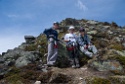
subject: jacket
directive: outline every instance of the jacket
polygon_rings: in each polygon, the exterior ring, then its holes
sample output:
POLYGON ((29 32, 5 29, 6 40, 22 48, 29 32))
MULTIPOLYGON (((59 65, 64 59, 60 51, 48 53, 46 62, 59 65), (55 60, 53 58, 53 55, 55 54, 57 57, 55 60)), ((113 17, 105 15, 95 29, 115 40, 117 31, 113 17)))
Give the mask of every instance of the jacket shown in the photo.
POLYGON ((77 39, 77 44, 78 42, 79 46, 82 46, 90 44, 90 39, 86 33, 83 38, 80 34, 77 39))
POLYGON ((48 39, 52 37, 54 40, 58 41, 58 32, 52 28, 48 29, 45 29, 43 33, 46 34, 47 38, 48 39))

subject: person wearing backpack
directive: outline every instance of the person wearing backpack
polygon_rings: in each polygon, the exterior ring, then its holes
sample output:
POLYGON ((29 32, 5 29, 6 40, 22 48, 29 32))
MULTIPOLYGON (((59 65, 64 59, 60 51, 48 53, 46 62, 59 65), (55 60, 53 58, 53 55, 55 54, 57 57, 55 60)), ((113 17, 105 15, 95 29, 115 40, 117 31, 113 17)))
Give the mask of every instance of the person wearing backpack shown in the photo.
POLYGON ((79 35, 77 41, 78 42, 80 51, 86 55, 91 58, 95 56, 97 53, 97 48, 93 45, 91 43, 90 39, 86 33, 85 34, 85 29, 84 28, 80 28, 79 31, 79 35))
POLYGON ((78 51, 77 47, 77 43, 76 40, 77 42, 77 37, 74 33, 75 27, 74 26, 70 26, 68 30, 69 34, 68 32, 64 37, 64 41, 66 42, 66 46, 69 56, 71 62, 72 68, 79 68, 80 67, 79 62, 78 56, 78 52, 77 49, 78 51))
POLYGON ((58 22, 54 22, 53 25, 53 27, 49 29, 45 29, 43 33, 47 36, 48 44, 48 50, 47 63, 48 66, 53 66, 56 61, 58 54, 58 45, 57 47, 58 41, 58 32, 56 31, 59 27, 59 23, 58 22))

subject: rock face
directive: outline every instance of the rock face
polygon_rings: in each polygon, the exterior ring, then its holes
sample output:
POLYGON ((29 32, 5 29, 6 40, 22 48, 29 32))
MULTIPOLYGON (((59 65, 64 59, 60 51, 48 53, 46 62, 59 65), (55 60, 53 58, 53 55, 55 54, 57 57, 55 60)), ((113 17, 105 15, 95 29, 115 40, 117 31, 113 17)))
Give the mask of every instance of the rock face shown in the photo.
POLYGON ((118 61, 113 61, 110 60, 106 61, 96 61, 92 62, 92 64, 90 66, 100 71, 109 71, 114 70, 117 71, 115 70, 119 71, 123 71, 123 67, 122 66, 118 61))
POLYGON ((24 36, 24 37, 26 41, 26 43, 34 43, 36 38, 34 36, 30 35, 28 35, 24 36))
POLYGON ((59 36, 59 49, 58 58, 56 63, 55 65, 59 68, 53 71, 54 67, 49 67, 49 68, 45 65, 47 60, 46 61, 47 51, 47 40, 45 35, 40 35, 37 37, 35 37, 31 35, 26 35, 24 38, 26 42, 23 43, 19 46, 0 55, 0 84, 34 84, 36 81, 36 84, 41 82, 41 84, 44 83, 60 83, 79 84, 83 84, 81 83, 88 84, 115 84, 115 80, 119 84, 124 84, 125 66, 125 30, 124 28, 120 28, 115 22, 110 23, 106 22, 100 22, 91 20, 87 20, 83 19, 79 20, 68 18, 66 19, 61 21, 60 24, 61 27, 59 31, 58 30, 59 36), (80 27, 84 27, 91 40, 93 44, 97 47, 99 56, 91 59, 84 55, 83 53, 79 52, 80 62, 81 68, 77 69, 68 68, 70 67, 70 62, 68 58, 68 54, 66 49, 66 45, 64 41, 63 40, 64 35, 66 34, 70 25, 74 25, 76 28, 76 33, 78 36, 78 31, 80 27))
POLYGON ((15 65, 17 67, 21 67, 27 65, 27 64, 35 62, 36 60, 40 58, 39 53, 34 51, 26 51, 19 49, 16 49, 8 51, 6 54, 4 54, 2 58, 4 59, 1 59, 1 63, 2 62, 7 66, 11 66, 15 65))

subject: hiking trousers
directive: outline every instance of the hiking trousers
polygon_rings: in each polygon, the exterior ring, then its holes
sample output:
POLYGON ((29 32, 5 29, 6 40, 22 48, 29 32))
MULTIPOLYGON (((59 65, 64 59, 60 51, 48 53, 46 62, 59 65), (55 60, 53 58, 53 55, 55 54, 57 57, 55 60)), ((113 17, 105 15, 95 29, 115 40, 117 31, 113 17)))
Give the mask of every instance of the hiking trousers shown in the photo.
POLYGON ((71 65, 75 65, 73 66, 79 65, 79 62, 78 51, 68 51, 69 56, 71 63, 71 65))
POLYGON ((97 53, 97 48, 93 45, 92 45, 87 48, 89 49, 84 48, 84 46, 80 46, 80 48, 81 52, 82 52, 86 55, 91 58, 94 56, 92 55, 97 53), (91 53, 91 51, 92 51, 92 52, 91 53))
POLYGON ((58 54, 58 48, 55 48, 54 45, 54 41, 48 41, 48 50, 47 63, 49 65, 54 65, 54 64, 56 61, 58 54))

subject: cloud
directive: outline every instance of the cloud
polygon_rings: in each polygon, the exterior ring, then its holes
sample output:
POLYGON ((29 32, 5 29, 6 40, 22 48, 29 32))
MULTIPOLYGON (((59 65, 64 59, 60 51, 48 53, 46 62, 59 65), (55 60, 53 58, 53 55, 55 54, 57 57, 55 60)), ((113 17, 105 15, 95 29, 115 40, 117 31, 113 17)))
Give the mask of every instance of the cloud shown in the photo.
POLYGON ((85 6, 81 0, 78 0, 76 5, 77 5, 78 8, 84 11, 88 10, 88 7, 87 9, 86 4, 85 6))
POLYGON ((32 14, 27 14, 29 13, 25 14, 7 14, 7 18, 8 17, 12 19, 32 19, 36 17, 32 14))
POLYGON ((20 16, 13 14, 8 14, 10 15, 6 15, 10 18, 16 18, 20 16))

